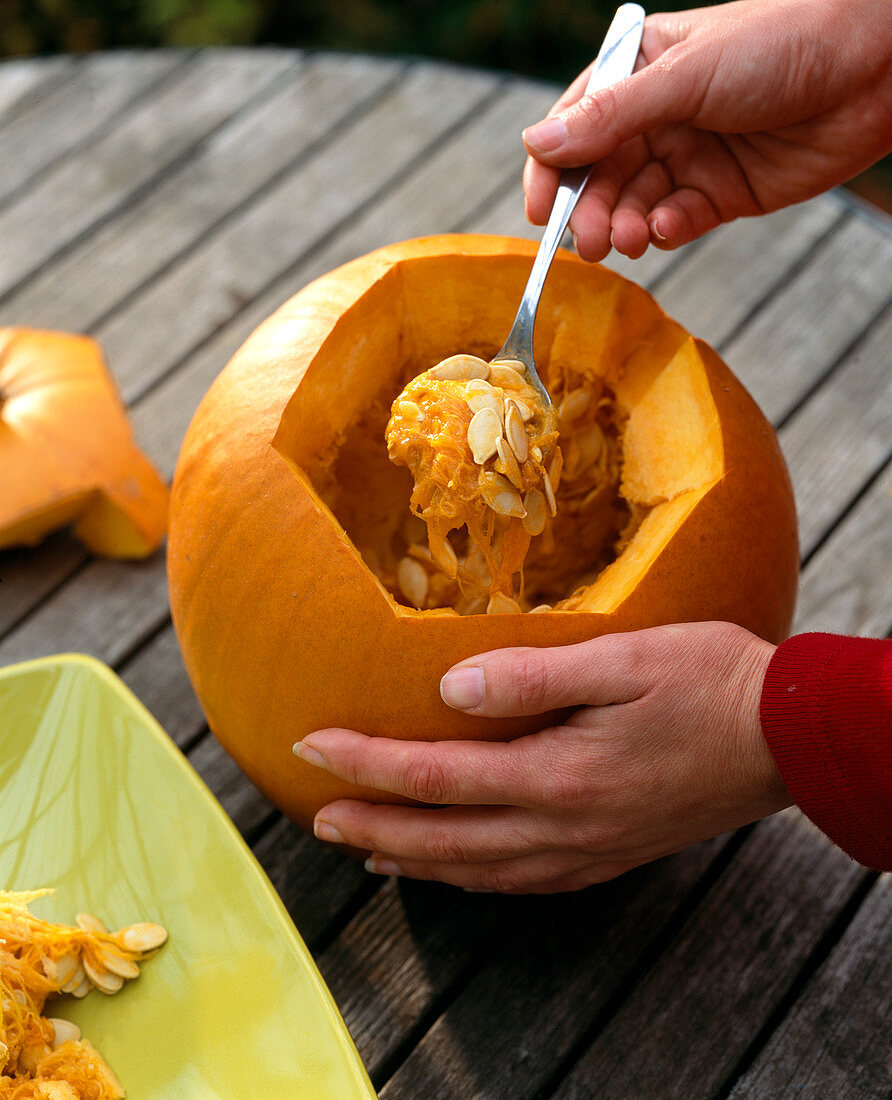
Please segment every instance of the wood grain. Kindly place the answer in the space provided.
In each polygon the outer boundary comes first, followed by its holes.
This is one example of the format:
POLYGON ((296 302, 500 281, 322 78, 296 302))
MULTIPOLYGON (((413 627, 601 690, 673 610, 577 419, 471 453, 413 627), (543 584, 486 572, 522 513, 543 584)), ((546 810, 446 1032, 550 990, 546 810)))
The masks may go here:
MULTIPOLYGON (((99 562, 62 532, 38 547, 0 553, 0 663, 69 650, 91 653, 115 667, 181 747, 248 840, 317 958, 384 1100, 552 1097, 707 1098, 804 1097, 878 1100, 889 1095, 889 881, 866 876, 793 811, 695 848, 600 887, 562 898, 497 898, 429 884, 381 880, 283 820, 207 731, 169 623, 163 551, 144 563, 99 562)), ((552 103, 556 89, 522 79, 431 62, 262 50, 210 50, 0 62, 0 321, 89 331, 102 341, 141 443, 168 478, 192 412, 220 369, 257 324, 306 282, 361 253, 406 237, 455 230, 539 237, 523 214, 519 130, 552 103)), ((636 261, 611 255, 607 265, 651 288, 666 311, 716 346, 778 426, 798 495, 805 560, 796 627, 884 635, 892 629, 892 469, 889 425, 892 243, 889 223, 831 195, 764 218, 738 221, 674 254, 652 250, 636 261)))

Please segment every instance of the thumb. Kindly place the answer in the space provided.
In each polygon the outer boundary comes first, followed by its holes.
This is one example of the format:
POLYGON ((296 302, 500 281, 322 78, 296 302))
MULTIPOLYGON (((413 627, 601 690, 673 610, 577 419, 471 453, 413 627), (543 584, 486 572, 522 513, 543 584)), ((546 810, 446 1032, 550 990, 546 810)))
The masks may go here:
POLYGON ((615 634, 564 647, 502 649, 479 655, 457 664, 443 676, 440 687, 441 697, 450 707, 476 715, 498 717, 542 714, 559 708, 624 703, 640 696, 646 688, 640 659, 636 660, 632 649, 642 641, 633 634, 615 634))
POLYGON ((625 142, 659 125, 690 120, 703 98, 694 66, 666 61, 662 58, 607 88, 581 98, 523 131, 522 138, 527 152, 540 162, 558 167, 580 166, 593 163, 613 153, 625 142))

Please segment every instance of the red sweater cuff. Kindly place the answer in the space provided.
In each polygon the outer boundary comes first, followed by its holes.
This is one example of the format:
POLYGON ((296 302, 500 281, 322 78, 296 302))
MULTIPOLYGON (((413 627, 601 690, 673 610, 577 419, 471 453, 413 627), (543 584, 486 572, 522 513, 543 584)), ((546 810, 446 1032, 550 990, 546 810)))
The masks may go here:
POLYGON ((827 634, 804 634, 791 637, 778 648, 768 668, 761 697, 762 730, 794 802, 825 834, 857 861, 879 870, 892 870, 892 641, 844 637, 827 634))

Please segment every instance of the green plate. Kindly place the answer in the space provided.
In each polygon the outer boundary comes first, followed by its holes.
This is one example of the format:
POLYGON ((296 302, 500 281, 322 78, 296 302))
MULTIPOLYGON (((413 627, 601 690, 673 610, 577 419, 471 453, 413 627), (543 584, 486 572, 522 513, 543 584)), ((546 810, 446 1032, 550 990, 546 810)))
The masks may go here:
POLYGON ((68 996, 54 1003, 50 1012, 74 1020, 118 1074, 129 1100, 244 1100, 249 1097, 349 1100, 376 1096, 335 1004, 277 894, 221 807, 151 716, 108 668, 94 659, 76 655, 32 661, 0 670, 0 802, 4 809, 0 857, 0 886, 14 890, 53 886, 56 894, 33 903, 35 914, 71 924, 77 911, 90 911, 114 928, 145 919, 167 927, 170 941, 121 992, 109 998, 95 991, 79 1002, 68 996))

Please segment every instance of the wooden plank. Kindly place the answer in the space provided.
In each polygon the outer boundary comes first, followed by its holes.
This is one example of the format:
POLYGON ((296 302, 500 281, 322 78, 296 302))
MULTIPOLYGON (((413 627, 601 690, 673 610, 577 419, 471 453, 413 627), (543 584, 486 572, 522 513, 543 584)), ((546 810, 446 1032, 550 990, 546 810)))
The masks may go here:
MULTIPOLYGON (((496 88, 496 79, 488 75, 468 77, 444 66, 417 66, 361 120, 361 125, 341 128, 318 154, 280 181, 239 217, 230 221, 98 330, 125 393, 132 396, 142 391, 158 364, 169 364, 186 355, 228 321, 237 312, 290 270, 294 288, 312 276, 300 259, 325 248, 327 270, 331 265, 331 248, 343 253, 345 239, 359 232, 366 242, 383 243, 377 213, 364 209, 406 173, 409 183, 416 178, 416 158, 429 156, 463 117, 476 112, 496 88), (159 327, 158 320, 176 308, 177 325, 159 327), (131 338, 134 331, 143 334, 138 347, 131 338), (188 300, 188 311, 177 307, 188 300)), ((424 211, 433 206, 430 194, 414 197, 424 211)), ((417 204, 407 210, 409 217, 421 218, 417 204)), ((514 101, 512 92, 503 98, 514 101)))
POLYGON ((126 684, 149 710, 177 745, 183 749, 196 740, 207 728, 204 716, 187 675, 173 629, 169 624, 118 669, 118 673, 126 684))
POLYGON ((16 622, 28 614, 39 601, 58 586, 86 560, 86 553, 65 531, 49 537, 40 547, 15 548, 0 552, 0 636, 9 631, 16 622))
MULTIPOLYGON (((31 109, 12 120, 0 129, 0 202, 8 201, 8 196, 28 183, 33 186, 35 176, 48 165, 100 135, 102 129, 112 123, 118 113, 138 99, 184 62, 187 55, 172 51, 143 52, 122 51, 94 57, 72 69, 69 77, 31 109)), ((81 148, 80 155, 88 160, 91 154, 89 148, 81 148)))
MULTIPOLYGON (((383 1068, 391 1061, 442 995, 470 972, 486 965, 491 940, 508 915, 499 899, 479 898, 440 884, 387 881, 324 953, 316 961, 347 1023, 362 1058, 372 1077, 381 1077, 383 1068)), ((413 1095, 435 1095, 424 1090, 413 1095)))
POLYGON ((862 487, 888 460, 892 451, 892 427, 889 420, 892 409, 892 357, 892 307, 811 398, 783 428, 779 436, 793 479, 799 517, 802 554, 808 554, 843 513, 862 487))
MULTIPOLYGON (((728 838, 718 838, 589 890, 551 897, 498 898, 505 919, 484 941, 485 961, 461 987, 380 1092, 381 1100, 423 1097, 487 1100, 517 1100, 549 1093, 548 1081, 620 990, 645 968, 649 957, 689 905, 698 883, 723 850, 728 838)), ((374 1008, 388 1020, 397 1013, 386 1003, 392 994, 378 982, 379 999, 374 1008)), ((346 1016, 353 1032, 359 1039, 376 1023, 346 1016)), ((485 920, 491 900, 472 895, 474 906, 485 920)), ((481 918, 473 915, 462 924, 459 942, 465 952, 466 923, 472 930, 481 918)), ((366 1049, 366 1058, 375 1058, 375 1049, 366 1049)), ((421 926, 413 935, 431 934, 421 926)))
POLYGON ((798 976, 816 946, 866 874, 793 810, 759 823, 716 884, 647 974, 643 976, 555 1093, 555 1100, 598 1096, 599 1100, 636 1096, 701 1100, 714 1096, 798 976))
POLYGON ((800 590, 799 605, 794 623, 794 632, 814 631, 884 637, 892 632, 892 468, 888 465, 883 473, 845 517, 844 521, 814 555, 804 572, 800 590))
POLYGON ((174 263, 238 207, 257 198, 257 192, 351 116, 360 115, 368 102, 401 71, 402 65, 349 56, 310 60, 303 64, 297 54, 294 71, 287 70, 268 93, 223 123, 197 150, 195 156, 27 283, 4 304, 4 314, 34 326, 88 331, 168 264, 174 263))
POLYGON ((33 657, 68 652, 88 653, 111 665, 117 664, 139 644, 153 635, 167 615, 166 579, 163 556, 160 552, 143 562, 93 560, 76 572, 69 582, 52 593, 38 608, 0 642, 0 666, 33 657))
POLYGON ((892 876, 883 876, 876 882, 845 933, 761 1053, 730 1094, 730 1100, 761 1100, 766 1097, 796 1096, 800 1100, 887 1100, 892 1093, 892 996, 892 876))
MULTIPOLYGON (((412 208, 408 189, 416 190, 413 173, 392 189, 380 188, 378 202, 370 206, 364 217, 329 239, 300 265, 291 267, 218 332, 135 408, 133 416, 138 438, 156 463, 169 477, 186 427, 201 397, 231 355, 256 326, 298 287, 348 259, 381 243, 383 235, 396 240, 401 229, 408 232, 429 223, 423 193, 412 208)), ((501 113, 482 112, 472 131, 473 142, 463 130, 456 141, 457 151, 448 143, 442 142, 442 158, 459 157, 465 188, 472 191, 485 177, 485 168, 473 153, 477 140, 495 140, 505 125, 501 113)), ((120 353, 110 357, 123 387, 144 385, 145 361, 135 362, 124 341, 126 328, 149 329, 148 319, 139 327, 132 316, 128 325, 119 324, 117 318, 99 333, 105 345, 115 346, 115 334, 120 327, 120 353)), ((169 312, 188 293, 175 270, 149 295, 159 294, 153 315, 169 312)), ((405 94, 400 87, 382 102, 381 124, 401 126, 394 97, 405 94)), ((179 348, 165 349, 158 346, 156 365, 161 372, 168 369, 179 348)), ((214 320, 202 327, 196 317, 190 339, 199 341, 215 330, 214 320)), ((442 118, 449 107, 450 96, 439 95, 436 106, 442 118)), ((449 210, 453 215, 462 208, 461 196, 451 196, 449 210)), ((295 209, 310 201, 296 194, 288 203, 295 209)), ((267 226, 265 221, 276 213, 266 210, 261 231, 273 233, 276 226, 267 226)), ((418 85, 406 90, 410 100, 418 99, 418 85)), ((520 100, 509 98, 508 111, 516 110, 520 100)), ((456 90, 466 106, 467 91, 456 90)), ((202 272, 214 264, 202 259, 202 272)), ((369 122, 378 122, 377 108, 369 122)), ((191 285, 201 285, 201 279, 190 279, 191 285)), ((449 228, 444 211, 441 224, 449 228)), ((193 325, 191 315, 183 325, 193 325)))
POLYGON ((773 422, 777 423, 786 417, 854 342, 888 301, 892 268, 892 236, 877 231, 875 223, 850 215, 825 239, 796 274, 722 350, 722 354, 773 422))
POLYGON ((663 309, 692 333, 718 348, 753 311, 772 296, 790 278, 789 274, 827 233, 845 217, 844 208, 832 197, 827 196, 759 218, 739 220, 719 228, 703 239, 688 261, 661 283, 657 296, 663 309))
POLYGON ((46 96, 52 95, 60 82, 68 78, 77 65, 76 59, 69 55, 59 55, 54 57, 10 59, 0 60, 0 125, 7 125, 26 111, 40 104, 46 96))
POLYGON ((88 156, 65 159, 46 172, 34 187, 0 212, 0 236, 4 243, 0 280, 0 294, 5 294, 61 250, 157 180, 246 101, 276 79, 280 73, 295 63, 293 53, 211 50, 187 64, 151 96, 137 104, 90 147, 88 156))

